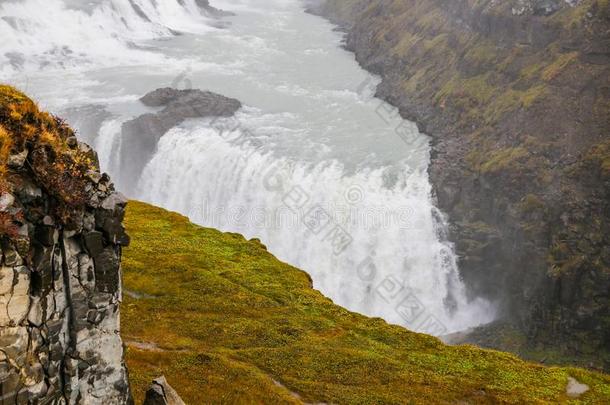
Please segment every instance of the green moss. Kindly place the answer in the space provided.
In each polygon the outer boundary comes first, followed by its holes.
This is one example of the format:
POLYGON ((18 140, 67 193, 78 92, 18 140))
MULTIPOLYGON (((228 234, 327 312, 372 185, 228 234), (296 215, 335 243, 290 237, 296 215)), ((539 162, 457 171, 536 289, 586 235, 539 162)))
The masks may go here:
POLYGON ((428 51, 436 49, 436 50, 443 49, 447 46, 448 36, 448 34, 440 34, 429 40, 425 40, 424 43, 424 49, 428 51))
POLYGON ((521 77, 527 79, 531 79, 539 75, 541 71, 545 68, 545 64, 541 62, 537 62, 539 63, 532 63, 525 66, 521 71, 521 77))
POLYGON ((470 47, 466 53, 464 57, 467 61, 475 65, 482 65, 494 62, 498 57, 499 52, 496 47, 492 43, 488 43, 482 42, 470 47))
POLYGON ((483 173, 497 172, 507 168, 528 155, 528 153, 526 149, 522 147, 515 147, 513 148, 507 148, 494 151, 488 159, 481 164, 480 168, 483 173))
MULTIPOLYGON (((87 172, 93 168, 94 163, 90 157, 78 148, 68 147, 67 140, 75 134, 63 121, 46 112, 39 110, 37 104, 22 93, 10 86, 0 85, 0 193, 14 191, 15 186, 10 181, 12 170, 8 165, 9 156, 26 152, 27 160, 26 167, 38 182, 46 187, 47 192, 56 197, 61 204, 58 208, 58 215, 63 222, 67 223, 72 211, 82 208, 88 199, 87 190, 88 183, 87 172)), ((0 224, 0 235, 8 233, 0 224)))
POLYGON ((603 2, 608 0, 585 0, 581 1, 579 5, 575 7, 567 7, 554 14, 550 19, 564 27, 564 29, 574 29, 580 26, 587 17, 586 17, 593 3, 601 1, 603 2))
POLYGON ((547 87, 542 84, 530 88, 525 92, 521 96, 520 100, 522 104, 525 108, 530 108, 535 102, 543 97, 547 92, 547 87))
POLYGON ((545 204, 537 195, 533 194, 527 194, 522 200, 520 207, 523 212, 529 213, 539 211, 545 209, 545 204))
POLYGON ((479 349, 471 346, 450 347, 431 337, 410 332, 400 327, 352 313, 337 306, 312 288, 308 274, 275 259, 258 241, 247 241, 241 236, 195 226, 182 216, 137 202, 130 202, 125 225, 132 237, 132 245, 123 252, 124 286, 127 292, 122 308, 122 335, 128 347, 127 360, 136 400, 141 401, 147 385, 152 378, 163 373, 189 404, 210 403, 291 403, 314 402, 367 404, 432 403, 569 403, 565 393, 568 375, 590 384, 592 390, 581 398, 582 403, 601 403, 610 386, 610 377, 577 369, 547 368, 525 362, 512 355, 479 349))
POLYGON ((582 162, 591 169, 597 172, 601 176, 606 178, 610 177, 610 140, 606 140, 599 143, 590 148, 583 156, 582 162))
POLYGON ((568 65, 576 60, 578 56, 578 52, 568 52, 570 53, 560 54, 555 61, 544 69, 541 76, 543 80, 547 81, 551 81, 557 77, 568 65))

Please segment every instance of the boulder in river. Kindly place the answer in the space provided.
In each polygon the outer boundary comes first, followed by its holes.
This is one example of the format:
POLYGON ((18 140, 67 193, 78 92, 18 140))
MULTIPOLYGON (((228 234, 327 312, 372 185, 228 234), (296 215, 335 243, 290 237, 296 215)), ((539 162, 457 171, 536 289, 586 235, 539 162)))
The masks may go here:
POLYGON ((140 100, 144 105, 151 107, 165 107, 158 112, 144 114, 123 124, 122 129, 121 167, 124 190, 128 191, 134 188, 147 162, 153 157, 158 141, 166 132, 190 118, 223 117, 231 117, 243 106, 238 100, 220 95, 212 92, 195 89, 180 90, 171 88, 160 88, 143 96, 140 100))

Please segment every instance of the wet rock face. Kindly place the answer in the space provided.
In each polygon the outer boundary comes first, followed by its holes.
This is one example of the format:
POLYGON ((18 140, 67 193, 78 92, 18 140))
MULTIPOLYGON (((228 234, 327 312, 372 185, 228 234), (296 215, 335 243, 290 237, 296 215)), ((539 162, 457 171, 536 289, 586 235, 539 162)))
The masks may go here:
POLYGON ((157 113, 145 114, 123 124, 122 131, 121 168, 126 180, 123 184, 126 190, 130 190, 134 188, 147 162, 152 158, 159 140, 166 132, 190 118, 223 117, 233 116, 242 106, 238 100, 230 98, 211 92, 192 89, 180 90, 169 88, 162 88, 149 93, 140 99, 143 104, 150 107, 165 107, 157 113))
MULTIPOLYGON (((96 167, 89 173, 88 202, 75 213, 68 225, 62 224, 54 209, 57 202, 45 189, 45 185, 37 183, 26 165, 16 165, 10 179, 15 185, 12 192, 3 191, 0 197, 0 213, 6 213, 19 220, 14 225, 17 231, 1 237, 0 302, 0 403, 126 404, 132 402, 123 355, 123 347, 120 335, 119 306, 121 299, 120 264, 121 248, 130 241, 121 225, 126 204, 125 198, 115 191, 107 176, 100 174, 96 167)), ((76 144, 85 151, 90 149, 84 145, 76 144)))
MULTIPOLYGON (((439 208, 450 216, 451 236, 460 259, 460 271, 473 296, 482 296, 498 303, 502 318, 524 334, 531 346, 557 349, 569 355, 596 357, 596 367, 610 369, 610 292, 610 185, 607 161, 610 151, 608 106, 610 102, 610 4, 594 0, 512 0, 473 2, 465 0, 372 0, 311 0, 311 11, 329 18, 347 31, 346 48, 355 52, 359 64, 383 78, 375 95, 398 107, 402 116, 416 122, 421 130, 433 138, 429 173, 439 208)), ((512 350, 494 343, 491 347, 512 350)))

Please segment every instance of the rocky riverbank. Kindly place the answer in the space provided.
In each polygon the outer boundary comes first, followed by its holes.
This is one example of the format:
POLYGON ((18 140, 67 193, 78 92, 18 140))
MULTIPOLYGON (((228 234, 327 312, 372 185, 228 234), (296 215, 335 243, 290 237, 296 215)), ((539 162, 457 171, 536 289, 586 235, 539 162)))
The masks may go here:
POLYGON ((399 108, 403 116, 418 123, 422 130, 433 137, 433 156, 429 172, 440 208, 449 214, 463 277, 470 287, 473 296, 484 296, 499 303, 502 321, 469 336, 478 344, 516 351, 541 360, 551 350, 558 361, 579 358, 589 366, 610 368, 610 223, 610 139, 610 7, 607 1, 516 0, 500 2, 483 2, 424 0, 394 0, 356 1, 325 0, 312 3, 310 11, 327 17, 347 31, 346 46, 365 68, 383 77, 376 94, 399 108), (497 330, 511 330, 510 338, 498 339, 497 330))

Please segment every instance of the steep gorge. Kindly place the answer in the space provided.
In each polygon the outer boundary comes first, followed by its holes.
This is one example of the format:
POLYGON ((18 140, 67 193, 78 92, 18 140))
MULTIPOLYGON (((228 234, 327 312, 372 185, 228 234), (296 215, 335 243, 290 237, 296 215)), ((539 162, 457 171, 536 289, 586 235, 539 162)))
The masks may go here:
POLYGON ((179 404, 178 394, 190 403, 412 403, 604 403, 610 392, 610 376, 581 369, 543 366, 522 361, 514 356, 469 346, 448 347, 435 338, 345 310, 312 288, 312 280, 306 273, 276 259, 259 240, 196 226, 180 215, 134 201, 129 204, 113 188, 107 176, 99 173, 95 152, 77 140, 74 133, 61 119, 40 111, 30 99, 8 86, 0 86, 0 236, 2 243, 0 338, 0 390, 2 403, 101 404, 132 404, 130 382, 137 400, 149 404, 168 395, 179 404), (120 316, 122 261, 125 269, 126 301, 120 316), (126 357, 131 376, 128 382, 119 330, 127 343, 126 357), (122 248, 130 243, 121 222, 127 210, 125 223, 134 240, 124 252, 122 248), (151 378, 156 378, 151 390, 145 391, 151 378), (168 388, 164 373, 177 390, 168 388))
POLYGON ((311 5, 311 11, 327 17, 347 30, 346 46, 365 68, 383 77, 376 94, 398 107, 403 117, 416 121, 423 131, 433 137, 433 157, 429 171, 440 209, 448 213, 452 224, 452 237, 460 256, 460 270, 472 293, 499 302, 502 312, 501 321, 472 333, 469 339, 483 345, 515 351, 539 359, 558 356, 552 360, 566 360, 576 355, 587 365, 609 368, 610 362, 610 276, 609 219, 610 205, 610 7, 607 1, 593 0, 573 1, 545 0, 484 1, 394 0, 356 1, 325 0, 311 5))

